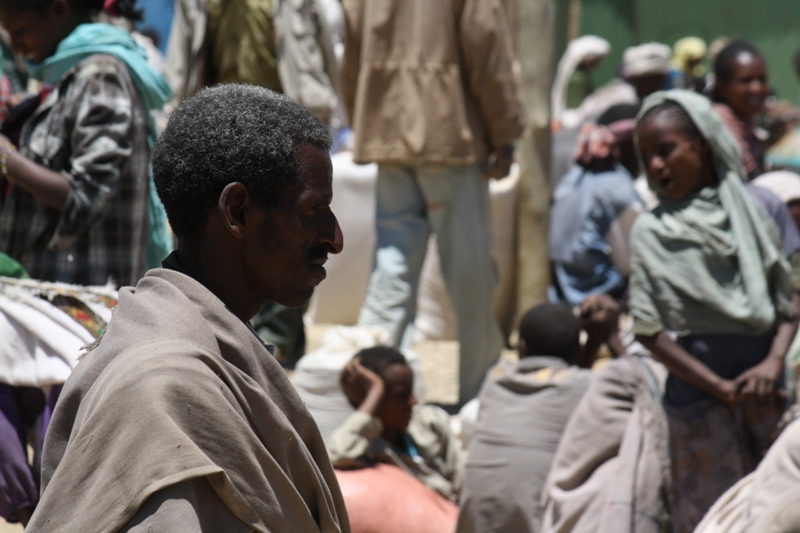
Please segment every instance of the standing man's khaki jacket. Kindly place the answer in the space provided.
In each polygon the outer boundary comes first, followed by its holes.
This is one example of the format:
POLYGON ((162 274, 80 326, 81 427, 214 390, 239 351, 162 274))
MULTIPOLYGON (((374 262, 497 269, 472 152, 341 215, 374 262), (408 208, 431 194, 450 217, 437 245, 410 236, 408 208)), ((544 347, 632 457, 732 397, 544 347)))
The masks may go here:
POLYGON ((524 127, 524 111, 513 63, 512 39, 501 0, 342 0, 348 28, 342 67, 343 99, 355 134, 354 161, 359 162, 459 165, 484 162, 493 148, 509 144, 520 136, 524 127))

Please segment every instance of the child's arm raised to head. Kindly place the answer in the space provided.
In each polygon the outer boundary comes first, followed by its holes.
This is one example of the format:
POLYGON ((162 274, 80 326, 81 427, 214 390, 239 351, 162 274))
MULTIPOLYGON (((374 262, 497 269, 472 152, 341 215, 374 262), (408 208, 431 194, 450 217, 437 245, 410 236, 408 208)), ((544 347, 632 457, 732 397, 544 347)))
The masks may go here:
POLYGON ((385 386, 383 381, 379 375, 363 366, 358 357, 354 357, 346 365, 342 371, 340 377, 340 383, 346 395, 352 404, 360 411, 373 416, 383 396, 385 391, 385 386))

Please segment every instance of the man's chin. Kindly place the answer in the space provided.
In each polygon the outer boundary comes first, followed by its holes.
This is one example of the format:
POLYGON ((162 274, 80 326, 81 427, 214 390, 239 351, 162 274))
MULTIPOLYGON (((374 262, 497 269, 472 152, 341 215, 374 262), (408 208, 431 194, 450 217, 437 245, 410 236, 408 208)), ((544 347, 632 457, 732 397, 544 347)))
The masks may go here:
POLYGON ((266 299, 290 308, 301 308, 306 306, 310 300, 315 288, 314 286, 306 290, 293 292, 294 293, 277 295, 274 299, 266 299))

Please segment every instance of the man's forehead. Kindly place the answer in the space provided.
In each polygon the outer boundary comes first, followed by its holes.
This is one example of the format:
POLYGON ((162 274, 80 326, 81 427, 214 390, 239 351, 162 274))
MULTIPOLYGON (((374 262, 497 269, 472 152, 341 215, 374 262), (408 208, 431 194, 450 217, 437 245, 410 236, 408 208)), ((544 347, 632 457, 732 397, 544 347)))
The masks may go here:
POLYGON ((324 162, 328 168, 332 168, 331 159, 327 151, 311 144, 302 144, 297 146, 297 153, 301 168, 302 169, 312 165, 324 162))
POLYGON ((300 145, 297 150, 299 166, 299 177, 302 182, 314 182, 318 186, 323 182, 329 181, 332 176, 332 162, 328 152, 312 145, 300 145))
POLYGON ((288 195, 287 200, 292 197, 301 202, 309 198, 327 198, 332 196, 332 166, 330 158, 327 152, 312 145, 302 145, 297 148, 298 166, 298 176, 284 189, 284 194, 288 195))

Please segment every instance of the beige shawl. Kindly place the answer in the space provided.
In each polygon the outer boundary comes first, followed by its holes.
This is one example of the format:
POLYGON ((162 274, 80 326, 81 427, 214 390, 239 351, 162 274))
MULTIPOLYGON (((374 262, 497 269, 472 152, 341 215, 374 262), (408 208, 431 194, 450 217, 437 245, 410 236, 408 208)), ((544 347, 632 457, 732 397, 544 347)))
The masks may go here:
POLYGON ((87 354, 66 383, 46 439, 43 463, 42 498, 29 527, 35 532, 72 531, 113 532, 125 526, 152 495, 156 499, 174 487, 203 477, 219 498, 213 501, 221 513, 232 516, 224 531, 241 530, 243 525, 254 531, 350 532, 349 524, 340 490, 316 425, 276 361, 253 332, 200 283, 176 271, 155 268, 134 287, 121 290, 119 307, 98 345, 87 354))
POLYGON ((545 511, 542 533, 657 533, 663 529, 666 513, 666 488, 669 484, 668 442, 666 421, 661 406, 661 392, 666 375, 665 368, 648 356, 618 358, 598 373, 567 424, 554 459, 543 493, 542 501, 545 511))

